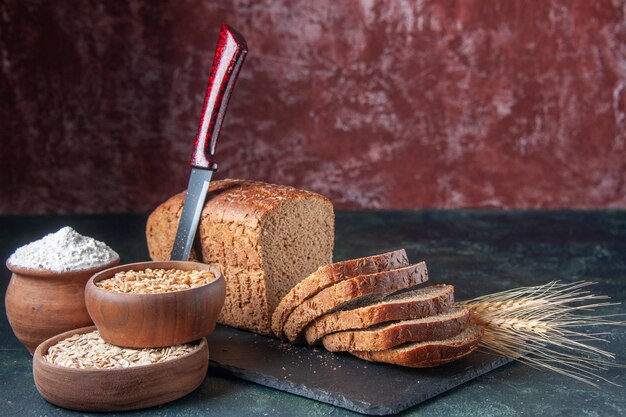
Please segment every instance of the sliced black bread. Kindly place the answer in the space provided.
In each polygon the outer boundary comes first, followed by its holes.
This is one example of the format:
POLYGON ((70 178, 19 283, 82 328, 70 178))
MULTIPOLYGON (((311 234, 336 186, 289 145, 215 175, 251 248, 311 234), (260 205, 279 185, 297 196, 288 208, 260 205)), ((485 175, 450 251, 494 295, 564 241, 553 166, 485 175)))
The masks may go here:
POLYGON ((364 300, 374 301, 379 300, 385 296, 396 291, 412 287, 428 280, 428 274, 425 262, 394 270, 359 276, 341 281, 323 290, 306 300, 295 308, 286 321, 283 330, 290 342, 297 344, 305 342, 304 329, 307 325, 320 316, 343 308, 347 308, 364 300))
POLYGON ((469 325, 463 332, 451 338, 437 341, 416 342, 404 344, 390 349, 379 351, 351 351, 350 353, 360 358, 368 361, 389 363, 408 367, 421 368, 433 367, 451 362, 466 356, 475 350, 478 346, 483 333, 482 327, 475 325, 469 325))
POLYGON ((361 330, 352 330, 333 333, 323 337, 322 341, 325 348, 331 352, 344 351, 382 351, 409 342, 419 342, 448 339, 461 333, 469 325, 470 311, 467 307, 454 307, 446 312, 438 315, 417 319, 397 321, 377 325, 361 330))
POLYGON ((322 290, 336 283, 355 276, 371 274, 401 268, 409 265, 408 259, 404 249, 362 258, 339 262, 323 266, 296 285, 283 297, 273 313, 271 322, 273 334, 284 340, 288 340, 283 331, 283 327, 289 316, 295 309, 299 305, 322 290))
POLYGON ((381 300, 377 300, 373 303, 366 303, 349 310, 342 310, 321 316, 309 324, 305 330, 305 336, 309 344, 318 344, 325 335, 335 332, 358 329, 364 329, 385 322, 410 319, 418 319, 443 313, 449 310, 454 302, 454 286, 440 284, 432 286, 414 289, 398 294, 393 294, 381 300))

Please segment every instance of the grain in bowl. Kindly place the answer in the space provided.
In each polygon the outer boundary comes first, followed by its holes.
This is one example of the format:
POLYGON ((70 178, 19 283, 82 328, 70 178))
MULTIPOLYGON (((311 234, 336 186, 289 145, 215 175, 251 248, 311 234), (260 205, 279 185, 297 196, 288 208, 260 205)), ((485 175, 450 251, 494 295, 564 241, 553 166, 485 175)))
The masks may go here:
POLYGON ((210 270, 155 269, 148 268, 141 270, 129 270, 117 272, 113 277, 96 282, 95 285, 107 291, 122 293, 133 294, 164 293, 185 290, 209 284, 217 279, 216 275, 210 270))
POLYGON ((179 398, 193 391, 204 381, 208 369, 209 353, 206 339, 202 338, 188 343, 184 346, 173 346, 156 349, 132 349, 102 344, 94 325, 65 332, 46 340, 38 346, 33 355, 33 375, 37 389, 44 398, 57 406, 75 410, 93 412, 115 412, 156 406, 179 398))
POLYGON ((104 340, 115 345, 139 348, 171 346, 194 341, 209 335, 214 329, 225 299, 226 283, 217 265, 185 261, 152 261, 122 265, 106 270, 92 276, 85 288, 85 302, 90 315, 104 340))
POLYGON ((160 363, 192 353, 198 347, 198 343, 190 343, 160 348, 150 348, 136 349, 117 346, 106 342, 100 337, 99 332, 95 330, 87 333, 75 334, 59 341, 49 347, 43 359, 51 364, 65 367, 82 369, 89 368, 105 369, 116 368, 123 368, 160 363))

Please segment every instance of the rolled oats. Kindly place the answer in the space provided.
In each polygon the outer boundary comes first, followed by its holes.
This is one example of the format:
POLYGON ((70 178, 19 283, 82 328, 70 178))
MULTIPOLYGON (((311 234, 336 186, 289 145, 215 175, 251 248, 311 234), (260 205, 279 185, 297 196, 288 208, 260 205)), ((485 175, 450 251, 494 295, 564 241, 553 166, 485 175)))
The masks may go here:
POLYGON ((43 357, 45 361, 58 366, 83 369, 88 368, 108 369, 113 368, 126 368, 163 362, 187 355, 197 349, 198 343, 190 343, 161 348, 147 348, 139 349, 119 347, 108 343, 100 337, 99 332, 97 330, 82 334, 76 334, 59 341, 48 349, 47 353, 43 357))

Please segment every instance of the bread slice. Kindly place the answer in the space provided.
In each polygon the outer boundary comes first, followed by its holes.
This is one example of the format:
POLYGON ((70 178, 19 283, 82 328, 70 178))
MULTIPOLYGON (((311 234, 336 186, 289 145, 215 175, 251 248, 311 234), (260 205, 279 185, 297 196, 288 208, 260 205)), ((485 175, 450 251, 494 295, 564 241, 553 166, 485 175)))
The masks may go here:
MULTIPOLYGON (((201 215, 193 256, 201 262, 219 264, 226 281, 227 291, 225 303, 218 319, 220 323, 266 335, 272 335, 270 320, 273 312, 281 299, 299 282, 323 265, 332 262, 334 235, 334 215, 332 203, 321 195, 285 186, 242 180, 222 180, 211 182, 210 192, 201 215)), ((156 209, 149 217, 146 229, 146 234, 150 256, 154 260, 169 260, 186 193, 181 193, 171 198, 156 209)))
POLYGON ((393 294, 381 300, 352 309, 338 311, 321 316, 308 325, 305 330, 305 336, 309 344, 318 344, 325 335, 335 332, 353 329, 364 329, 377 324, 396 320, 417 319, 443 313, 449 310, 454 302, 454 286, 440 284, 427 287, 414 289, 398 294, 393 294))
POLYGON ((283 331, 283 327, 287 319, 294 309, 304 301, 324 289, 338 282, 355 276, 375 273, 399 268, 410 265, 404 249, 398 250, 377 255, 339 262, 322 266, 316 271, 294 286, 280 302, 272 314, 272 329, 275 335, 283 340, 287 339, 283 331))
POLYGON ((298 306, 289 316, 283 328, 285 334, 291 343, 304 343, 304 328, 315 319, 320 316, 342 308, 348 308, 356 303, 366 300, 379 300, 387 294, 425 282, 429 278, 425 262, 421 263, 390 271, 386 271, 374 274, 362 275, 339 282, 321 291, 298 306))
POLYGON ((482 327, 473 324, 468 326, 465 330, 456 336, 443 340, 408 343, 390 349, 379 351, 352 351, 351 354, 367 361, 389 363, 408 367, 421 368, 433 367, 451 362, 466 356, 475 350, 478 346, 483 333, 482 327))
POLYGON ((469 325, 470 311, 467 307, 455 307, 443 314, 417 319, 405 320, 377 325, 361 330, 336 332, 325 336, 322 340, 324 347, 331 352, 344 351, 382 351, 409 342, 420 342, 434 340, 443 340, 458 335, 469 325))

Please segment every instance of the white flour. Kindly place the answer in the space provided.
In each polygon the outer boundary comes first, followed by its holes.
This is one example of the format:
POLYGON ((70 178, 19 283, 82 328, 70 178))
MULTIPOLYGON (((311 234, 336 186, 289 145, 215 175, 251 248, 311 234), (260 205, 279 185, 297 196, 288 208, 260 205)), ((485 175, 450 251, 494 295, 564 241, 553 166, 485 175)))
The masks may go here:
POLYGON ((119 255, 104 243, 89 237, 82 236, 70 227, 64 227, 55 233, 49 234, 43 238, 19 248, 9 257, 8 262, 14 266, 32 269, 45 269, 57 272, 72 271, 86 269, 103 265, 119 258, 119 255))

